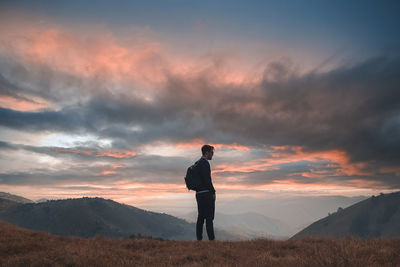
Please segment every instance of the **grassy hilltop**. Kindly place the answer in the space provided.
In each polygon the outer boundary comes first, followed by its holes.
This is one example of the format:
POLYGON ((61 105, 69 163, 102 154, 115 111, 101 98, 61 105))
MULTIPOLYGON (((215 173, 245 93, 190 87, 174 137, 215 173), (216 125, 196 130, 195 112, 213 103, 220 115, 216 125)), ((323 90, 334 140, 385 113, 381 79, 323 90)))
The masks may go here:
POLYGON ((201 242, 193 241, 171 241, 152 239, 109 239, 102 237, 88 238, 74 237, 64 237, 36 231, 26 230, 4 222, 0 222, 0 266, 143 266, 391 266, 400 265, 400 239, 367 239, 363 240, 354 238, 336 239, 307 238, 285 241, 274 241, 266 239, 247 241, 217 241, 213 242, 205 241, 201 242))

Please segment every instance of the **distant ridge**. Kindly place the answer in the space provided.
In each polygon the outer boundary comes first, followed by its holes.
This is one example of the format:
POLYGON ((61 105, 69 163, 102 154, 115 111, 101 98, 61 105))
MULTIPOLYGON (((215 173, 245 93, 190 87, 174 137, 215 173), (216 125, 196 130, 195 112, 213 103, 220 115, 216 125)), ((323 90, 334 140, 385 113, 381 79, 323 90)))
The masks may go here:
POLYGON ((13 201, 20 203, 33 203, 33 201, 29 199, 19 196, 11 194, 4 192, 0 192, 0 199, 5 199, 13 201))
MULTIPOLYGON (((214 226, 227 231, 235 233, 240 233, 243 237, 247 239, 260 238, 264 238, 266 237, 274 239, 287 239, 288 237, 289 227, 285 225, 282 221, 276 219, 270 218, 261 214, 254 212, 248 212, 237 214, 227 214, 216 212, 216 214, 214 222, 214 226)), ((197 219, 197 211, 186 214, 187 215, 181 216, 181 217, 189 221, 195 222, 197 219)))
MULTIPOLYGON (((116 238, 123 237, 129 237, 133 235, 150 236, 156 238, 183 240, 193 240, 195 237, 195 225, 170 215, 147 211, 132 206, 121 204, 117 202, 100 198, 86 198, 59 200, 52 200, 40 203, 10 204, 10 200, 0 199, 0 219, 24 228, 43 231, 54 234, 70 236, 92 237, 97 235, 116 238)), ((234 236, 222 231, 217 231, 216 234, 220 239, 235 239, 234 236)))
POLYGON ((291 238, 298 238, 306 236, 323 237, 334 237, 338 238, 348 236, 353 236, 363 238, 376 238, 380 237, 391 238, 400 238, 400 192, 387 194, 381 194, 378 196, 374 196, 351 206, 345 209, 338 209, 338 211, 312 224, 295 235, 291 238))

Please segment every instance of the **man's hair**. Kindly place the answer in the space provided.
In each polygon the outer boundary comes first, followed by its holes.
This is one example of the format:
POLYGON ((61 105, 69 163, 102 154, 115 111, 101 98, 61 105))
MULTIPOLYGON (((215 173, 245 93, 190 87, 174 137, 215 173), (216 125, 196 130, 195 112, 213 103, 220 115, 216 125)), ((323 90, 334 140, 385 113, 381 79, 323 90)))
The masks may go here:
POLYGON ((214 149, 214 147, 210 145, 203 145, 201 149, 203 155, 205 155, 206 152, 213 151, 214 149))

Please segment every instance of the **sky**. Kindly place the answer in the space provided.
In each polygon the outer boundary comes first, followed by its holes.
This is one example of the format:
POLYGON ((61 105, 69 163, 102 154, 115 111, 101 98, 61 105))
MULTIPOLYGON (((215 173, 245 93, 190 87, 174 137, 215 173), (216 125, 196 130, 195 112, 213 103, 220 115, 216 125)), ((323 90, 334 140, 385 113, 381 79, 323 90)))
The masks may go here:
POLYGON ((396 1, 189 1, 178 0, 152 1, 16 1, 0 1, 0 190, 36 200, 81 197, 102 197, 154 211, 174 211, 187 208, 195 203, 193 193, 186 190, 183 178, 188 167, 201 156, 201 146, 208 143, 215 147, 214 157, 210 162, 218 201, 227 201, 242 197, 266 197, 335 195, 348 196, 369 195, 400 190, 400 37, 398 33, 400 4, 396 1))

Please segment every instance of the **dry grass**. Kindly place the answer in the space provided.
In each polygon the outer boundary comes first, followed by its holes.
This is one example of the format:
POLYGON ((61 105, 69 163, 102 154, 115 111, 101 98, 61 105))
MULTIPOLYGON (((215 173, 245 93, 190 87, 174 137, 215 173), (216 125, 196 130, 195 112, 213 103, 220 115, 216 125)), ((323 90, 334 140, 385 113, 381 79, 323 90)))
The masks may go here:
POLYGON ((326 239, 304 238, 299 240, 281 241, 275 241, 264 239, 249 241, 240 241, 236 242, 220 241, 211 242, 207 241, 167 241, 147 239, 129 239, 115 240, 98 237, 89 239, 74 237, 63 237, 22 229, 0 221, 0 266, 7 266, 249 266, 390 266, 400 266, 400 240, 376 239, 361 240, 353 238, 339 239, 326 239))

